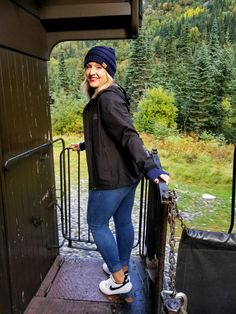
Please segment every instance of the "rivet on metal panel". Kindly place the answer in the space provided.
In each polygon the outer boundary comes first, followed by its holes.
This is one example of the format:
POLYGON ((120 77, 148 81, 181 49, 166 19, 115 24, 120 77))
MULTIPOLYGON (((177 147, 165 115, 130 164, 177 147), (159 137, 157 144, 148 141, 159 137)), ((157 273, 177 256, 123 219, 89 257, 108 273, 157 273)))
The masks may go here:
POLYGON ((44 221, 44 219, 43 218, 39 216, 40 217, 32 217, 31 220, 32 224, 36 227, 40 226, 44 221))

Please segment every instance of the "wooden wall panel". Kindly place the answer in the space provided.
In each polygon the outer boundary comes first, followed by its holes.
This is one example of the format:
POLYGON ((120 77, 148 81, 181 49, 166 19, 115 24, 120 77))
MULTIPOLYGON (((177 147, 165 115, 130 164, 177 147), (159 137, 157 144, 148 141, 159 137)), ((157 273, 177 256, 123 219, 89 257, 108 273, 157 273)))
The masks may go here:
POLYGON ((35 58, 26 56, 6 49, 0 49, 0 75, 1 127, 3 157, 6 160, 12 156, 47 141, 50 137, 50 118, 48 102, 47 81, 47 67, 46 62, 35 58))
MULTIPOLYGON (((19 51, 23 52, 30 55, 45 59, 49 56, 47 50, 47 34, 39 18, 37 18, 16 4, 15 1, 1 0, 0 3, 0 45, 6 47, 19 51)), ((37 1, 31 1, 35 7, 37 1)))
MULTIPOLYGON (((51 204, 54 199, 54 181, 52 149, 43 148, 44 150, 10 164, 7 171, 1 170, 5 192, 3 196, 5 200, 4 212, 6 219, 6 226, 13 307, 13 313, 20 313, 26 306, 37 289, 58 252, 56 249, 48 250, 46 245, 58 243, 57 230, 56 211, 51 204), (39 225, 35 224, 38 220, 39 225)), ((10 158, 47 142, 51 139, 50 124, 50 117, 48 97, 47 65, 45 61, 2 48, 0 48, 0 129, 2 162, 1 169, 4 163, 10 158)))
MULTIPOLYGON (((8 262, 7 244, 6 240, 5 223, 3 198, 2 179, 0 176, 0 295, 1 293, 0 302, 0 313, 9 314, 11 313, 10 289, 9 283, 8 262)), ((0 165, 1 163, 1 153, 0 155, 0 165)), ((0 149, 1 147, 1 140, 0 142, 0 149)))

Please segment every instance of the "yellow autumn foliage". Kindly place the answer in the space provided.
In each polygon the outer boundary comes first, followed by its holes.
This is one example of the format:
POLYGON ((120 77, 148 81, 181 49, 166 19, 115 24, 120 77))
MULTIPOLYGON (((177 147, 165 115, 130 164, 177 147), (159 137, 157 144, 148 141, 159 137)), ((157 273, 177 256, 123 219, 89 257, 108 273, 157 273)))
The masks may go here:
POLYGON ((204 12, 204 8, 197 6, 199 7, 194 8, 190 8, 184 13, 184 17, 187 19, 188 18, 190 18, 194 16, 197 16, 203 12, 204 12))

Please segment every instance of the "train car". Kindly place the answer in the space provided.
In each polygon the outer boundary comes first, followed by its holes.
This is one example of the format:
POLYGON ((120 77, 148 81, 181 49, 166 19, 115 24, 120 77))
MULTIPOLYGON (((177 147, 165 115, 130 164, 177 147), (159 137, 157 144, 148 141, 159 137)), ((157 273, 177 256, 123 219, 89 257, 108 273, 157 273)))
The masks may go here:
MULTIPOLYGON (((96 311, 102 313, 113 312, 118 305, 114 302, 93 299, 93 290, 86 291, 86 295, 92 294, 88 302, 79 296, 74 301, 64 295, 60 297, 48 298, 52 278, 62 267, 62 263, 66 267, 59 254, 60 244, 58 233, 57 213, 58 201, 56 196, 53 159, 53 146, 55 141, 61 142, 63 151, 63 140, 53 140, 51 131, 50 110, 50 101, 48 85, 47 62, 53 47, 59 42, 69 40, 116 39, 136 38, 142 17, 142 1, 136 0, 73 0, 69 1, 57 0, 40 1, 22 0, 2 0, 0 4, 0 155, 1 170, 0 191, 0 220, 1 228, 0 247, 1 251, 0 262, 0 313, 31 313, 44 312, 63 313, 70 312, 69 308, 74 308, 74 313, 88 313, 96 311)), ((70 236, 70 229, 65 222, 62 236, 72 245, 73 240, 70 236)), ((73 271, 66 273, 70 278, 74 277, 75 267, 73 271)), ((155 255, 155 248, 149 248, 151 255, 155 255)), ((61 197, 63 205, 65 195, 61 197)), ((94 271, 88 268, 90 275, 94 271)), ((67 287, 67 292, 71 290, 71 286, 67 287)), ((78 281, 82 278, 79 272, 78 281)), ((139 215, 144 215, 142 209, 139 215)), ((144 302, 140 299, 140 305, 144 302)))
MULTIPOLYGON (((174 255, 170 261, 170 279, 173 285, 169 286, 165 279, 165 260, 167 223, 176 207, 175 195, 163 184, 155 185, 143 178, 138 189, 139 200, 136 206, 136 234, 134 252, 130 266, 132 279, 134 288, 130 294, 116 297, 107 297, 98 292, 97 284, 104 276, 101 259, 97 253, 89 230, 85 230, 82 224, 82 211, 87 208, 81 203, 80 160, 76 163, 78 179, 75 191, 71 184, 70 172, 71 150, 65 147, 63 138, 52 139, 47 63, 53 48, 59 42, 77 40, 118 39, 136 38, 142 19, 142 8, 143 4, 141 0, 53 0, 38 1, 30 0, 1 0, 0 5, 0 192, 0 224, 1 228, 0 245, 0 314, 79 313, 138 313, 143 314, 156 313, 187 313, 187 299, 184 293, 175 294, 175 269, 174 255), (58 192, 56 187, 53 149, 54 145, 61 145, 60 163, 60 186, 58 192), (68 254, 60 254, 66 249, 68 254)), ((234 280, 231 285, 225 286, 222 301, 216 292, 208 302, 207 294, 199 311, 197 305, 191 307, 189 313, 224 314, 232 314, 236 312, 234 297, 234 280), (213 306, 217 302, 220 306, 213 306)), ((190 269, 187 275, 188 261, 182 259, 182 266, 177 267, 177 283, 180 290, 184 287, 192 300, 201 290, 194 280, 201 277, 190 269)), ((222 248, 222 235, 230 244, 228 262, 232 263, 226 278, 235 275, 235 235, 219 234, 216 237, 222 248)), ((235 210, 235 167, 233 169, 233 182, 231 225, 228 234, 233 230, 235 210)), ((185 237, 184 250, 193 243, 185 237)), ((153 158, 159 164, 157 152, 153 149, 153 158)), ((215 272, 204 287, 208 289, 215 272)), ((202 238, 195 232, 195 238, 202 238)), ((216 290, 222 286, 221 282, 216 290)))

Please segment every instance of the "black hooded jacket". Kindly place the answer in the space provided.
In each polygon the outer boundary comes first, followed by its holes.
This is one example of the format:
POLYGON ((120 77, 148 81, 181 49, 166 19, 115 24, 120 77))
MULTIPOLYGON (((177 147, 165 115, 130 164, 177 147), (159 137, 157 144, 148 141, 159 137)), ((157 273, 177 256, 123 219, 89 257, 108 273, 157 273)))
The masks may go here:
POLYGON ((110 189, 132 185, 136 182, 149 170, 156 167, 149 153, 144 146, 142 141, 139 136, 132 123, 129 112, 129 102, 125 92, 120 86, 114 84, 102 91, 94 98, 92 98, 86 106, 83 113, 85 145, 89 176, 89 187, 91 190, 100 189, 110 189))

